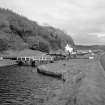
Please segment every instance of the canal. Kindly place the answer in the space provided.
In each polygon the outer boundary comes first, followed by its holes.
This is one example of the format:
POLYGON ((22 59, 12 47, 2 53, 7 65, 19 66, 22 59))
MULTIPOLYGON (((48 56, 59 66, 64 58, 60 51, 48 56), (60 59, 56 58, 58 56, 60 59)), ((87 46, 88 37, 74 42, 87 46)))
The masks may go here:
POLYGON ((0 105, 42 105, 47 101, 56 96, 57 93, 53 92, 57 89, 63 88, 62 87, 62 81, 58 80, 54 78, 41 75, 36 72, 36 68, 28 67, 29 66, 25 67, 19 66, 13 65, 15 66, 1 67, 0 68, 0 105))

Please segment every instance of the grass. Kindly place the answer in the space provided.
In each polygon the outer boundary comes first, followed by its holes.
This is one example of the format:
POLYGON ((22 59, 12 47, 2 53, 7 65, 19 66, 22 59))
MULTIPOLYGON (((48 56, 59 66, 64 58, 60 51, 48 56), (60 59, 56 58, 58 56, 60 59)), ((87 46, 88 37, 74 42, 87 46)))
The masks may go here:
POLYGON ((105 69, 105 53, 104 55, 102 55, 100 60, 102 67, 103 65, 104 71, 105 69))
POLYGON ((105 103, 105 78, 102 71, 103 71, 103 69, 100 64, 98 59, 92 60, 84 59, 80 59, 82 60, 72 60, 66 64, 69 76, 68 75, 68 79, 63 85, 62 93, 55 98, 50 101, 52 102, 48 102, 53 104, 47 104, 50 105, 104 105, 105 103), (81 75, 80 73, 81 71, 81 75))

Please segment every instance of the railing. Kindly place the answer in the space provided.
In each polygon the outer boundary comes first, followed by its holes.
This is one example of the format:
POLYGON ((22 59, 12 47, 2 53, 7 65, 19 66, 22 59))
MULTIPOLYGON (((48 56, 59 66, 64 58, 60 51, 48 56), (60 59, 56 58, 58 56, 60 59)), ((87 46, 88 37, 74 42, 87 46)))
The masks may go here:
POLYGON ((54 61, 54 58, 50 56, 49 57, 43 56, 39 57, 33 56, 31 57, 17 57, 17 61, 19 65, 28 65, 37 66, 38 64, 42 64, 52 62, 54 61))

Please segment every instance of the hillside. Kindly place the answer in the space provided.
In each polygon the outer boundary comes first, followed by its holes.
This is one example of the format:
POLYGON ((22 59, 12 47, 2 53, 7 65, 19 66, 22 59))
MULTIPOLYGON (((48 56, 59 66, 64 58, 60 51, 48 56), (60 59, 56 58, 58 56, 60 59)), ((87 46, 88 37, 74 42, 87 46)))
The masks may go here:
POLYGON ((85 50, 90 50, 88 49, 95 50, 101 50, 105 51, 105 45, 76 45, 77 50, 78 49, 85 50))
POLYGON ((27 48, 35 50, 41 50, 39 51, 49 52, 47 51, 52 50, 63 49, 66 43, 67 42, 68 42, 72 45, 74 45, 74 43, 71 37, 69 36, 61 30, 50 26, 41 26, 37 24, 37 22, 32 21, 11 11, 10 10, 0 9, 0 51, 5 50, 11 49, 16 50, 27 49, 27 48))

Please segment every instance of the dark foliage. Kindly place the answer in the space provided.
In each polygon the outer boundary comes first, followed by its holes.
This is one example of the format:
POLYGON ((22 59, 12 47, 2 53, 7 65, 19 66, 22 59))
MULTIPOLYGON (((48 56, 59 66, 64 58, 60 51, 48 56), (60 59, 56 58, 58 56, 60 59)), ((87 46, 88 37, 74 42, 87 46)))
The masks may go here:
POLYGON ((48 26, 41 26, 37 24, 38 23, 32 21, 9 10, 1 9, 0 10, 0 32, 4 35, 0 34, 0 39, 4 39, 8 40, 9 49, 17 49, 30 48, 36 50, 44 51, 47 52, 51 49, 55 50, 59 49, 63 49, 67 41, 71 44, 74 45, 74 43, 71 37, 66 34, 62 31, 58 29, 48 26))
POLYGON ((5 40, 0 39, 0 51, 3 51, 8 49, 8 45, 5 40))

